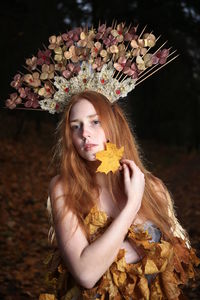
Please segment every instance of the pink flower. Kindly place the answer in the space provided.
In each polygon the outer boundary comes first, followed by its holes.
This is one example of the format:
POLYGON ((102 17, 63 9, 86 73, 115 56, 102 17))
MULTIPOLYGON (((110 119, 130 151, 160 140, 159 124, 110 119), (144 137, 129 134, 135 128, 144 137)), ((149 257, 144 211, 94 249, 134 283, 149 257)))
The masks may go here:
POLYGON ((121 57, 119 58, 117 63, 114 63, 114 67, 117 71, 121 72, 124 68, 126 64, 127 60, 125 57, 121 57))
POLYGON ((125 33, 124 38, 125 41, 130 41, 134 39, 136 40, 138 37, 136 34, 136 27, 131 27, 129 31, 125 33))
POLYGON ((22 78, 20 74, 16 74, 14 77, 14 80, 10 83, 12 84, 10 84, 13 88, 18 89, 21 87, 22 82, 22 78))
POLYGON ((25 82, 30 86, 35 87, 39 87, 41 84, 40 78, 39 80, 40 74, 37 72, 32 73, 34 74, 28 74, 24 75, 24 82, 25 82))
POLYGON ((106 46, 106 48, 110 46, 118 44, 117 43, 117 38, 110 34, 108 37, 104 38, 103 37, 103 42, 106 46))
POLYGON ((138 78, 138 71, 137 67, 135 63, 131 63, 131 61, 126 59, 125 57, 121 57, 119 58, 117 63, 114 63, 114 66, 117 71, 122 72, 127 75, 133 78, 134 79, 138 78))
POLYGON ((31 107, 35 108, 39 107, 38 97, 39 99, 38 95, 33 92, 30 91, 30 89, 27 93, 27 99, 29 99, 25 102, 24 106, 29 108, 31 107))
POLYGON ((130 59, 126 64, 124 68, 123 73, 131 77, 133 78, 131 79, 137 79, 138 77, 138 70, 136 64, 134 63, 131 64, 131 63, 130 59))
POLYGON ((167 49, 161 49, 163 50, 159 50, 156 54, 152 56, 152 63, 155 64, 161 64, 161 65, 166 63, 168 55, 169 55, 169 50, 167 49))
POLYGON ((6 107, 8 107, 9 109, 13 109, 17 106, 16 105, 21 103, 22 101, 22 100, 17 93, 12 93, 11 95, 10 93, 10 98, 6 100, 6 107))
POLYGON ((92 68, 98 70, 96 71, 101 71, 102 67, 103 67, 104 63, 101 59, 100 57, 96 58, 95 59, 93 65, 92 63, 92 68))
POLYGON ((37 56, 38 56, 37 63, 39 65, 43 65, 44 63, 48 65, 49 65, 51 61, 50 60, 51 54, 51 50, 48 49, 44 51, 39 50, 37 56))
POLYGON ((26 63, 31 70, 35 70, 37 66, 37 61, 38 61, 37 57, 33 56, 32 58, 26 59, 26 63))
POLYGON ((23 87, 19 88, 19 90, 18 90, 20 98, 26 98, 26 89, 29 89, 27 88, 21 88, 23 87))
POLYGON ((80 70, 80 65, 78 64, 74 65, 76 64, 69 63, 66 67, 66 71, 65 69, 62 73, 62 75, 67 79, 74 75, 74 74, 78 74, 80 70))
POLYGON ((40 88, 38 92, 38 95, 46 98, 50 98, 54 93, 54 90, 51 84, 51 83, 48 82, 44 84, 44 87, 40 88))
POLYGON ((78 28, 73 28, 75 29, 71 30, 67 33, 62 34, 62 38, 66 43, 67 48, 68 48, 74 44, 74 42, 75 42, 79 41, 80 37, 80 35, 81 31, 82 31, 80 27, 76 27, 78 28))
POLYGON ((107 29, 105 24, 101 24, 103 25, 99 26, 98 31, 95 37, 97 41, 98 40, 101 39, 104 41, 108 42, 109 38, 107 37, 109 36, 113 28, 111 27, 107 27, 107 29), (108 41, 107 39, 108 38, 108 41))

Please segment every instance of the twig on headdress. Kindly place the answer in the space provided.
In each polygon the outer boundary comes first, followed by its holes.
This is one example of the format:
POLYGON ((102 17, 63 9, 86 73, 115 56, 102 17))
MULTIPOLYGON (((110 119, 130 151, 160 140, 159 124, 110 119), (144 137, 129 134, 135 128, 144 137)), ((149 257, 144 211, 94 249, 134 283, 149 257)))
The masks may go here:
MULTIPOLYGON (((156 54, 167 42, 166 40, 152 55, 152 56, 156 54)), ((140 74, 143 74, 145 71, 145 74, 147 69, 143 70, 140 74)), ((153 68, 153 67, 149 69, 148 72, 153 68)), ((170 55, 171 55, 171 54, 170 53, 170 55)))
MULTIPOLYGON (((18 73, 22 76, 26 75, 21 71, 18 71, 18 73)), ((26 68, 24 66, 21 67, 26 68)))
MULTIPOLYGON (((30 73, 33 74, 33 70, 28 69, 27 67, 23 65, 22 67, 30 73)), ((21 73, 24 75, 26 74, 21 73)))
POLYGON ((88 21, 85 27, 86 29, 86 31, 87 35, 88 33, 88 21))
POLYGON ((125 34, 128 33, 131 27, 132 23, 130 23, 129 26, 128 26, 126 31, 125 34))
MULTIPOLYGON (((157 67, 157 64, 154 65, 148 69, 146 69, 139 74, 139 77, 140 79, 146 75, 150 72, 157 67)), ((174 51, 170 53, 167 57, 167 59, 174 54, 177 50, 174 50, 174 51)), ((170 47, 169 50, 171 49, 170 47)))
POLYGON ((151 55, 155 55, 168 41, 167 40, 151 55))
POLYGON ((125 52, 127 50, 130 44, 130 41, 128 41, 127 46, 126 45, 125 52))
POLYGON ((147 26, 146 24, 139 36, 138 39, 140 39, 140 38, 144 32, 147 26))
POLYGON ((38 71, 39 74, 43 74, 41 73, 43 72, 36 67, 35 70, 38 71))
MULTIPOLYGON (((120 73, 120 77, 119 75, 118 81, 120 81, 120 80, 124 74, 121 70, 119 73, 120 73)), ((128 76, 126 75, 125 75, 122 81, 128 76)))
MULTIPOLYGON (((140 78, 147 74, 147 73, 151 72, 151 70, 155 68, 156 66, 157 68, 157 64, 156 64, 152 66, 148 69, 146 69, 140 72, 139 76, 140 78)), ((175 49, 174 51, 170 53, 167 57, 167 59, 171 56, 177 51, 175 49)), ((169 50, 172 48, 170 47, 168 50, 169 50)))
MULTIPOLYGON (((40 108, 29 108, 17 107, 13 108, 16 110, 24 110, 28 111, 26 110, 40 111, 46 111, 40 108)), ((4 107, 1 108, 5 109, 10 109, 8 107, 4 106, 4 107)))
POLYGON ((179 56, 179 54, 177 55, 168 61, 164 64, 162 65, 150 74, 141 80, 136 83, 135 86, 139 85, 139 84, 151 76, 165 66, 171 62, 179 56))

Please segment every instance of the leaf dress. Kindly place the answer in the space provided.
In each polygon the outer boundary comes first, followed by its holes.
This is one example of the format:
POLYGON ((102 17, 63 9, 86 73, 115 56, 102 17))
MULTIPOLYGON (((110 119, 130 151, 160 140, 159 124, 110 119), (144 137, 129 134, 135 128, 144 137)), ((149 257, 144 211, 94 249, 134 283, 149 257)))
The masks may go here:
MULTIPOLYGON (((163 239, 161 231, 149 220, 141 225, 131 225, 128 231, 126 238, 142 249, 144 254, 140 261, 136 263, 126 263, 125 256, 125 249, 120 249, 115 260, 108 269, 98 281, 93 288, 87 289, 81 286, 75 281, 65 265, 57 247, 57 246, 52 247, 52 250, 44 262, 47 267, 47 271, 45 283, 49 292, 40 294, 39 300, 62 300, 103 299, 117 300, 122 299, 133 300, 138 299, 145 300, 180 299, 181 291, 181 287, 187 283, 189 279, 194 279, 196 272, 194 267, 198 265, 200 261, 197 257, 193 248, 181 236, 181 227, 177 220, 176 232, 174 234, 174 245, 163 239)), ((112 218, 107 216, 105 212, 98 209, 96 204, 84 219, 84 223, 89 231, 89 243, 91 243, 101 235, 112 222, 112 218)), ((53 226, 50 200, 48 196, 47 207, 50 216, 52 236, 54 239, 55 235, 53 226)))

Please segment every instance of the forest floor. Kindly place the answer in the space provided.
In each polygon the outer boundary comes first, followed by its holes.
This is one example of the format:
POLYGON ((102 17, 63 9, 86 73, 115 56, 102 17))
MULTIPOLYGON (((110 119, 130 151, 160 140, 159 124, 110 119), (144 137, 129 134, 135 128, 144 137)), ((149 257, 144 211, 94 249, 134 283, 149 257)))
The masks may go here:
MULTIPOLYGON (((0 255, 1 259, 0 272, 0 300, 9 300, 38 299, 38 295, 45 291, 43 282, 45 271, 43 261, 50 248, 47 242, 47 237, 49 226, 46 205, 48 185, 51 178, 55 175, 54 170, 50 163, 52 155, 52 148, 54 141, 54 127, 50 124, 43 124, 39 132, 31 121, 22 130, 20 135, 13 135, 14 129, 8 128, 0 133, 1 142, 0 153, 0 207, 1 211, 0 228, 0 255)), ((188 231, 191 241, 193 247, 197 249, 197 255, 200 256, 200 246, 199 242, 200 232, 199 220, 200 216, 200 153, 192 152, 188 154, 184 149, 172 146, 171 147, 150 141, 141 141, 140 145, 143 150, 143 155, 150 171, 155 175, 163 180, 169 189, 173 196, 178 217, 181 223, 188 231)), ((198 277, 196 281, 191 283, 185 291, 189 299, 200 299, 200 278, 198 277)))

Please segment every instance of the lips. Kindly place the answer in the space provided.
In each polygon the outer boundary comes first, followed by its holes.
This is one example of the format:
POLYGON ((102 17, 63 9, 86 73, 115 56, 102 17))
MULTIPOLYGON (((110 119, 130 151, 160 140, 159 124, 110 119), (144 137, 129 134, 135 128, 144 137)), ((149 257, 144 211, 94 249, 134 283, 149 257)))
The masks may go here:
POLYGON ((96 144, 86 144, 84 147, 84 148, 85 151, 89 151, 95 147, 95 146, 99 146, 96 144))

